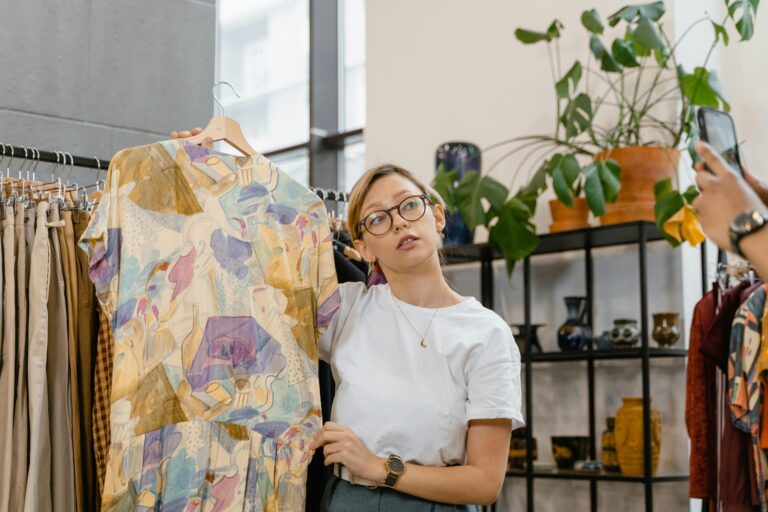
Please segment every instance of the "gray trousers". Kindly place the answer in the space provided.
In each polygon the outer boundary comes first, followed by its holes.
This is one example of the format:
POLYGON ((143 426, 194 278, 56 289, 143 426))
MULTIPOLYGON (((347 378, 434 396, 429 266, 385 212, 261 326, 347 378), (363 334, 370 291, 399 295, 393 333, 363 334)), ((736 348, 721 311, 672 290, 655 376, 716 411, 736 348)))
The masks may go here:
POLYGON ((370 489, 364 486, 355 485, 332 475, 326 487, 322 502, 321 512, 461 512, 478 512, 479 508, 473 505, 453 505, 434 502, 408 495, 386 487, 380 487, 376 489, 370 489))

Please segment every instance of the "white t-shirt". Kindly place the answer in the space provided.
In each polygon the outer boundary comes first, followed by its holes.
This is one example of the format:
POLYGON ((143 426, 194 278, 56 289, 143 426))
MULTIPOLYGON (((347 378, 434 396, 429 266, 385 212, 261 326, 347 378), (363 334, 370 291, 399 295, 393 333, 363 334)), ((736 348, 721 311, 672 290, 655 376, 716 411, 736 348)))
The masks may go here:
POLYGON ((367 287, 362 282, 340 283, 341 306, 319 343, 320 358, 331 363, 336 389, 331 416, 333 421, 351 429, 372 452, 379 456, 399 455, 406 461, 433 466, 465 463, 466 436, 470 419, 512 418, 514 430, 524 424, 521 408, 520 355, 509 326, 494 312, 484 307, 472 297, 458 304, 439 309, 425 338, 427 347, 420 346, 420 338, 436 310, 397 302, 419 335, 410 327, 396 306, 388 284, 367 287))

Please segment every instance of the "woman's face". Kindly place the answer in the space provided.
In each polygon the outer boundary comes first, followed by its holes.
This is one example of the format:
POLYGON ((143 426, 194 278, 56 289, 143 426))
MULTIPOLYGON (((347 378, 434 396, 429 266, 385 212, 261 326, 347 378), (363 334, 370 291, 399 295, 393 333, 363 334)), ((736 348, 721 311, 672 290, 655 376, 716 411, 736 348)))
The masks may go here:
MULTIPOLYGON (((410 221, 403 218, 397 209, 390 210, 392 224, 389 232, 381 236, 374 236, 364 228, 361 229, 361 239, 355 242, 357 248, 368 262, 377 261, 383 267, 398 271, 405 271, 421 264, 428 259, 436 256, 436 251, 445 222, 442 205, 432 205, 428 202, 423 216, 419 219, 410 221)), ((423 193, 413 182, 398 174, 389 174, 376 181, 368 192, 363 202, 360 219, 365 220, 373 214, 399 205, 409 197, 417 201, 423 193)), ((403 207, 404 213, 410 208, 421 206, 416 202, 409 201, 403 207)), ((387 223, 386 215, 377 218, 381 222, 387 223)), ((406 212, 405 217, 413 217, 406 212)))

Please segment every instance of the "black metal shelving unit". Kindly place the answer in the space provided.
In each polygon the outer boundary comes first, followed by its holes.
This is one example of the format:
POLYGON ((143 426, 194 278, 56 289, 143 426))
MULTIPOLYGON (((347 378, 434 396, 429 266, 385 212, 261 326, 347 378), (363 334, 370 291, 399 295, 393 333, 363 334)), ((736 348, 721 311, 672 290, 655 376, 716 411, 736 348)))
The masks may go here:
MULTIPOLYGON (((522 359, 525 369, 525 414, 527 425, 527 437, 526 470, 507 472, 507 478, 526 478, 527 512, 534 512, 534 484, 536 479, 562 479, 588 481, 590 485, 590 497, 591 511, 596 512, 598 508, 597 482, 632 482, 644 485, 645 512, 653 512, 653 484, 658 483, 688 481, 688 475, 651 475, 650 427, 650 360, 657 358, 685 358, 688 350, 657 348, 649 346, 647 243, 665 240, 653 222, 640 221, 540 236, 540 245, 523 263, 524 323, 527 331, 531 323, 531 258, 541 255, 575 251, 583 251, 585 259, 585 281, 588 323, 594 333, 593 316, 594 279, 593 250, 606 247, 637 245, 639 254, 639 274, 641 343, 640 348, 604 350, 595 350, 590 339, 585 351, 576 352, 550 352, 539 354, 530 354, 529 340, 522 359), (590 458, 596 460, 597 437, 595 411, 595 360, 635 359, 641 361, 643 403, 644 407, 644 476, 632 477, 609 473, 591 474, 572 471, 536 471, 533 467, 532 437, 533 433, 532 374, 535 364, 543 362, 563 362, 584 361, 587 367, 590 458)), ((481 300, 484 306, 493 309, 493 261, 503 257, 487 244, 473 244, 461 246, 448 247, 444 250, 447 265, 474 262, 480 262, 481 284, 481 300)), ((702 244, 701 253, 702 293, 707 291, 706 264, 706 244, 702 244)))

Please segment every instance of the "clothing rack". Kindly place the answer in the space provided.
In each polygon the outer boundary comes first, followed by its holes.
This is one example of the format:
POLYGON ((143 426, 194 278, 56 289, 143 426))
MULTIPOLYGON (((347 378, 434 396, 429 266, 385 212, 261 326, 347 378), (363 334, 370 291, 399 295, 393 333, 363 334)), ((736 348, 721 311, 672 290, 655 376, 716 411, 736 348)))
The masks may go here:
POLYGON ((0 155, 5 158, 28 160, 33 160, 36 162, 44 162, 65 165, 72 165, 76 167, 96 169, 106 171, 110 165, 110 160, 102 160, 97 157, 85 157, 72 154, 68 152, 39 150, 33 147, 20 146, 16 146, 8 144, 0 143, 0 155))

